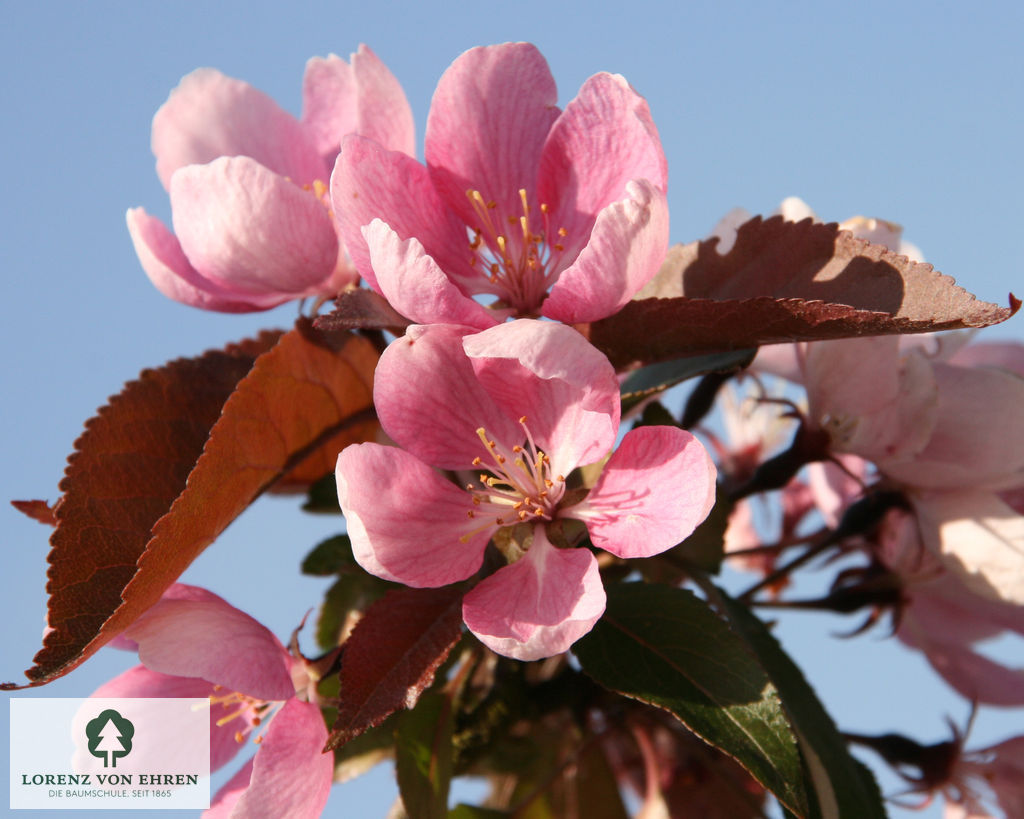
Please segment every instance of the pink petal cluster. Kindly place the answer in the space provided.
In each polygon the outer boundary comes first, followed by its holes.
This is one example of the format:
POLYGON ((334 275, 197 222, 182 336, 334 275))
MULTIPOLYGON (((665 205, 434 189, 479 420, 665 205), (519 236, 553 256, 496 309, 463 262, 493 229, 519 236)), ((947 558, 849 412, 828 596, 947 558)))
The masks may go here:
POLYGON ((946 800, 945 819, 984 819, 1001 815, 1007 817, 1024 816, 1024 736, 1017 736, 987 748, 961 754, 955 763, 949 782, 943 787, 942 792, 946 800))
POLYGON ((222 312, 262 311, 292 299, 310 296, 330 297, 358 278, 347 259, 336 230, 328 193, 328 181, 344 134, 358 132, 395 151, 413 153, 412 114, 397 80, 370 50, 362 45, 349 64, 335 56, 310 59, 305 69, 302 118, 298 120, 257 89, 211 69, 199 69, 186 76, 153 118, 152 143, 159 178, 170 194, 174 233, 140 207, 127 211, 127 224, 138 256, 150 280, 166 296, 192 306, 222 312))
POLYGON ((333 755, 321 753, 328 735, 319 707, 305 699, 312 685, 303 662, 291 656, 277 638, 261 624, 211 592, 195 587, 175 583, 158 602, 123 633, 118 645, 137 649, 141 664, 107 682, 93 693, 94 697, 209 697, 211 701, 211 771, 222 767, 238 753, 247 737, 258 729, 259 750, 216 795, 205 817, 252 816, 318 816, 326 802, 333 778, 333 755))
POLYGON ((925 749, 931 752, 931 765, 925 764, 922 777, 903 776, 917 786, 913 791, 927 795, 927 801, 919 807, 925 807, 938 794, 945 801, 943 819, 1014 819, 1024 815, 1024 736, 1016 736, 989 747, 973 751, 963 750, 964 739, 954 727, 954 739, 925 749))
POLYGON ((382 426, 399 447, 368 443, 347 447, 339 456, 336 474, 339 498, 358 562, 374 575, 416 587, 436 587, 464 580, 480 570, 488 543, 494 535, 518 526, 516 544, 505 548, 507 564, 480 581, 463 599, 464 622, 479 639, 498 653, 526 661, 556 655, 589 630, 604 611, 605 596, 594 553, 584 548, 557 548, 553 530, 568 518, 584 522, 594 545, 624 559, 661 553, 686 537, 706 516, 714 503, 716 470, 702 445, 690 434, 673 427, 642 427, 627 433, 585 498, 566 483, 575 467, 600 462, 613 448, 619 429, 620 403, 617 377, 608 360, 567 325, 521 319, 478 332, 454 325, 413 326, 384 352, 375 375, 374 400, 382 426))
POLYGON ((923 543, 918 521, 914 514, 894 508, 886 514, 874 544, 874 552, 881 562, 900 577, 905 602, 898 617, 896 635, 904 643, 921 651, 932 666, 950 685, 967 699, 977 702, 1009 707, 1024 705, 1024 668, 1009 667, 985 656, 976 649, 976 643, 1010 632, 1024 636, 1024 607, 977 594, 961 575, 947 570, 941 561, 923 543))
POLYGON ((646 101, 620 76, 602 73, 589 78, 563 112, 558 108, 556 86, 542 54, 531 44, 512 43, 468 50, 442 76, 433 99, 426 130, 425 166, 367 134, 346 136, 331 182, 332 197, 346 245, 360 274, 401 313, 417 323, 454 323, 484 329, 511 316, 544 316, 566 322, 592 321, 614 313, 654 275, 663 259, 668 244, 667 165, 646 101))

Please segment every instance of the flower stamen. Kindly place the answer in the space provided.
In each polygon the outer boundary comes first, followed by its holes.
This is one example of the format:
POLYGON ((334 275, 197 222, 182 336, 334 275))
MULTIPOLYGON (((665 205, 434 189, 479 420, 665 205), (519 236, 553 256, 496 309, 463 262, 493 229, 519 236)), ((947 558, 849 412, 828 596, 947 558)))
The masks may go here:
POLYGON ((485 200, 480 191, 471 189, 466 192, 478 224, 469 228, 470 265, 475 266, 479 261, 488 272, 487 280, 492 286, 491 292, 500 300, 521 314, 537 314, 548 289, 562 270, 562 255, 566 248, 562 240, 549 244, 549 239, 564 239, 569 232, 563 227, 552 230, 549 208, 545 202, 540 205, 542 229, 535 231, 531 225, 531 208, 526 189, 518 190, 522 211, 521 215, 507 215, 503 220, 499 214, 491 214, 499 207, 494 200, 485 200), (500 227, 503 223, 512 226, 518 225, 520 230, 507 234, 500 227))
MULTIPOLYGON (((518 522, 553 519, 559 502, 564 492, 564 478, 560 475, 552 478, 550 474, 550 459, 537 445, 523 416, 519 420, 526 442, 507 449, 489 436, 483 427, 477 429, 477 436, 489 455, 493 465, 478 473, 476 485, 467 483, 466 488, 471 495, 473 506, 467 515, 468 519, 478 519, 478 511, 491 520, 461 536, 462 543, 490 528, 508 525, 510 512, 518 522)), ((472 462, 475 467, 483 467, 483 459, 477 456, 472 462)))

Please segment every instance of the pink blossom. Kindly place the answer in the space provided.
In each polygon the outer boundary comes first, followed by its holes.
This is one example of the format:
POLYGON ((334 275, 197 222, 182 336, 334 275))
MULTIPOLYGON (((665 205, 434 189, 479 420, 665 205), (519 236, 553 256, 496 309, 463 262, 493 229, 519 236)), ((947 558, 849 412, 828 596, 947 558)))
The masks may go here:
POLYGON ((258 751, 216 795, 207 817, 248 816, 318 816, 327 799, 333 776, 333 756, 322 752, 328 734, 318 706, 307 700, 314 687, 303 660, 292 657, 269 630, 219 597, 199 587, 174 584, 158 602, 125 631, 119 645, 136 647, 142 663, 106 683, 92 694, 97 697, 209 697, 211 702, 211 771, 220 768, 239 752, 247 736, 257 732, 258 751))
POLYGON ((646 102, 621 76, 602 73, 589 78, 563 112, 557 106, 557 89, 546 62, 534 46, 522 42, 467 50, 442 76, 434 96, 426 128, 425 165, 367 136, 346 136, 331 182, 334 207, 356 268, 397 310, 419 324, 451 322, 483 329, 512 316, 545 316, 565 322, 592 321, 615 312, 653 276, 664 258, 668 243, 667 164, 646 102), (489 310, 473 297, 493 299, 489 310))
POLYGON ((999 815, 996 810, 1001 810, 1004 817, 1024 817, 1024 736, 1017 736, 987 748, 958 755, 948 781, 940 788, 947 802, 945 819, 979 819, 999 815))
POLYGON ((527 661, 560 653, 591 628, 605 608, 605 596, 595 556, 588 548, 556 548, 567 519, 583 521, 594 545, 625 559, 661 553, 685 538, 712 508, 715 492, 715 469, 705 450, 692 435, 673 427, 642 427, 627 433, 585 498, 567 482, 575 467, 600 462, 614 446, 619 427, 620 402, 616 375, 608 360, 571 328, 551 322, 519 320, 478 332, 451 325, 413 326, 384 352, 375 375, 374 399, 383 428, 401 449, 370 443, 347 447, 339 456, 337 470, 338 494, 357 560, 374 575, 416 587, 436 587, 464 580, 480 570, 491 537, 502 549, 509 563, 483 579, 464 597, 463 614, 468 628, 496 652, 527 661), (455 483, 438 469, 456 472, 455 483))
POLYGON ((302 118, 298 120, 252 86, 205 67, 186 76, 153 118, 152 141, 158 176, 170 195, 175 234, 140 207, 127 211, 128 228, 143 268, 156 287, 170 298, 195 307, 224 312, 248 312, 268 309, 291 299, 313 296, 329 297, 357 279, 337 235, 326 185, 344 134, 357 131, 397 151, 413 152, 412 114, 396 79, 369 49, 362 45, 348 64, 336 56, 310 59, 305 69, 302 118))
POLYGON ((886 514, 877 538, 876 554, 884 565, 900 577, 905 601, 901 608, 896 635, 904 643, 923 652, 931 665, 954 688, 969 700, 1003 706, 1024 706, 1024 668, 1010 668, 986 657, 976 650, 975 643, 1009 631, 1024 636, 1024 607, 991 596, 972 587, 964 573, 951 571, 922 540, 921 532, 934 529, 926 523, 922 528, 915 515, 901 509, 892 509, 886 514))
MULTIPOLYGON (((924 804, 904 806, 923 808, 930 804, 934 797, 940 795, 944 802, 943 819, 1016 819, 1024 814, 1024 736, 1016 736, 989 747, 972 751, 964 751, 964 736, 953 726, 954 738, 930 746, 908 745, 917 752, 906 753, 907 741, 894 761, 901 776, 914 787, 911 792, 926 795, 924 804), (920 774, 909 773, 905 768, 920 769, 920 774)), ((882 737, 882 749, 887 738, 882 737)))

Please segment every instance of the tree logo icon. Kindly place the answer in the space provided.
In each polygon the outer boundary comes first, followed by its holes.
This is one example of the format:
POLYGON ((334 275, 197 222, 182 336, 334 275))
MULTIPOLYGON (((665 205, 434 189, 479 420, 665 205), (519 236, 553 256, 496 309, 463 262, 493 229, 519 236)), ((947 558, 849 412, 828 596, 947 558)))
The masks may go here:
POLYGON ((88 740, 88 750, 93 756, 104 759, 104 767, 116 767, 117 758, 128 756, 132 749, 132 740, 135 730, 133 723, 114 709, 106 709, 86 724, 86 733, 88 740))

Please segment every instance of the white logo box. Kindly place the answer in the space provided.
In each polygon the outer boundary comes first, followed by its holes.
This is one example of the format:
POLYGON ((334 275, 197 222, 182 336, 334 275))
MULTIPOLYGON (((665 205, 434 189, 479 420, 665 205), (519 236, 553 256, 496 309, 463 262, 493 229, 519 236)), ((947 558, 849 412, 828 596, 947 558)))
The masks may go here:
POLYGON ((158 698, 29 698, 10 698, 10 809, 205 809, 210 804, 210 715, 208 699, 158 698))

